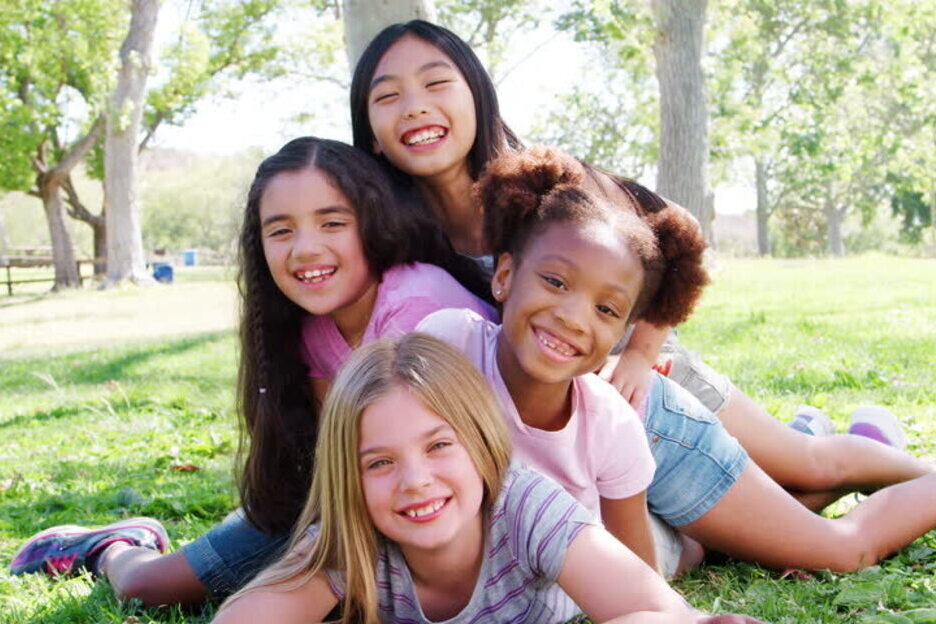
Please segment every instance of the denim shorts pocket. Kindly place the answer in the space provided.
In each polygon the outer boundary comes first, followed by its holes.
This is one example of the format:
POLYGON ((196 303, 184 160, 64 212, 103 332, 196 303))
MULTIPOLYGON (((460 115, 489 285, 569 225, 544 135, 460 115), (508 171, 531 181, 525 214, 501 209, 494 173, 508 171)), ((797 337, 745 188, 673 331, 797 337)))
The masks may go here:
POLYGON ((662 402, 664 408, 669 411, 681 414, 695 421, 715 424, 718 418, 695 397, 685 389, 669 379, 661 378, 662 402))

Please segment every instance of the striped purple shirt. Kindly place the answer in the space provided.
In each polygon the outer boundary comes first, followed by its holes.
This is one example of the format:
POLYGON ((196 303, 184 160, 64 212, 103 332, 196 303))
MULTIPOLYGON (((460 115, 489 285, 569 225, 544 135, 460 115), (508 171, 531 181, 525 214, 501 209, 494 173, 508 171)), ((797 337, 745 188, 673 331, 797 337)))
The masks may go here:
MULTIPOLYGON (((533 470, 514 464, 508 472, 504 486, 487 523, 486 550, 479 576, 470 600, 458 615, 445 622, 454 624, 509 623, 551 624, 565 622, 581 611, 555 582, 560 574, 569 545, 583 527, 593 523, 588 512, 555 482, 533 470)), ((394 543, 382 539, 379 548, 377 575, 380 614, 383 621, 404 624, 430 624, 419 605, 405 560, 394 543)), ((340 574, 328 573, 330 583, 341 599, 342 583, 340 574)))

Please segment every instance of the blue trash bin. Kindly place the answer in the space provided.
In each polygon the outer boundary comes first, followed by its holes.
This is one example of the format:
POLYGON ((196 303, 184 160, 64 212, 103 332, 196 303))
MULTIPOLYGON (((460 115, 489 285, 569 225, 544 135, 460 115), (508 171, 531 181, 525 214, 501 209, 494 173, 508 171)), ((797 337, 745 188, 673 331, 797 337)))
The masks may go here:
POLYGON ((168 263, 161 263, 153 263, 152 267, 153 269, 153 277, 157 282, 164 283, 172 283, 174 279, 174 271, 172 265, 168 263))
POLYGON ((183 250, 182 254, 183 266, 197 266, 197 250, 183 250))

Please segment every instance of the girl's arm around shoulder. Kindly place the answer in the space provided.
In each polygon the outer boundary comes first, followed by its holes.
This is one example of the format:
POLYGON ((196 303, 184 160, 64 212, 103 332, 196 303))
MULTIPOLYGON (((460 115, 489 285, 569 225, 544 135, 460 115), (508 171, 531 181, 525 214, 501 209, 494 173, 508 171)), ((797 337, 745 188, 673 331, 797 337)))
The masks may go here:
POLYGON ((662 346, 669 332, 670 327, 658 327, 638 319, 630 339, 624 350, 618 356, 611 356, 601 370, 600 377, 612 385, 636 409, 640 410, 649 391, 651 380, 650 372, 658 357, 662 346))
POLYGON ((302 584, 295 588, 279 590, 273 587, 267 587, 246 593, 224 604, 212 624, 252 624, 259 622, 275 620, 279 624, 306 624, 322 622, 338 601, 323 573, 318 573, 302 584))
POLYGON ((569 546, 558 582, 562 588, 593 622, 624 624, 762 624, 759 620, 739 615, 709 616, 691 608, 656 572, 601 527, 589 526, 581 530, 569 546))

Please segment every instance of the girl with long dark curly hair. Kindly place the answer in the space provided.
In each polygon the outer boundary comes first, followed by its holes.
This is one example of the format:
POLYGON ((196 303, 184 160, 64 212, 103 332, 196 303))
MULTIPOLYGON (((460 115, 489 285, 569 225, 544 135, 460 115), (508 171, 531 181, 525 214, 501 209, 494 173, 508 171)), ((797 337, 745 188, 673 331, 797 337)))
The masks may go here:
POLYGON ((261 163, 248 193, 240 239, 240 289, 242 304, 238 390, 243 466, 239 486, 242 507, 206 534, 170 554, 163 554, 169 541, 163 528, 155 519, 139 518, 96 529, 71 526, 49 528, 30 539, 12 559, 13 573, 45 572, 61 576, 85 568, 108 578, 119 597, 140 599, 146 605, 201 603, 208 595, 221 598, 239 589, 280 552, 304 502, 312 477, 319 408, 332 378, 354 348, 381 338, 404 335, 429 313, 447 307, 468 307, 489 318, 496 316, 492 307, 466 290, 442 266, 471 283, 474 264, 459 260, 431 221, 405 202, 395 202, 396 190, 371 157, 345 143, 305 136, 291 141, 261 163))

